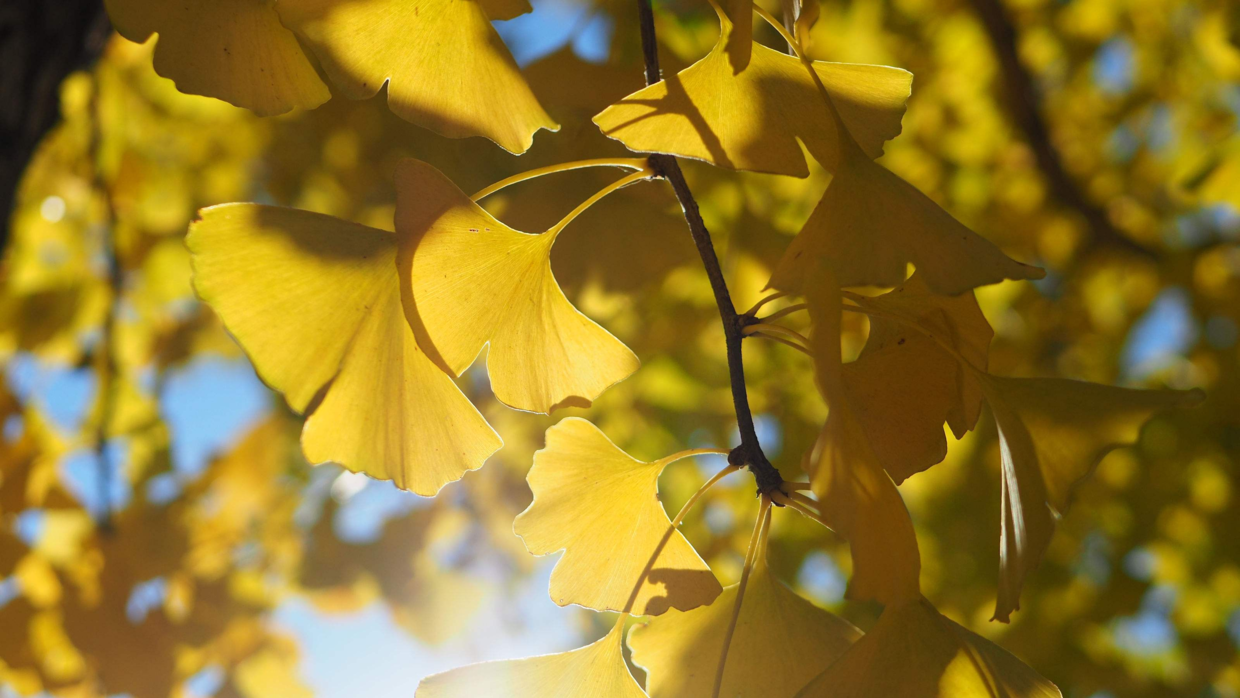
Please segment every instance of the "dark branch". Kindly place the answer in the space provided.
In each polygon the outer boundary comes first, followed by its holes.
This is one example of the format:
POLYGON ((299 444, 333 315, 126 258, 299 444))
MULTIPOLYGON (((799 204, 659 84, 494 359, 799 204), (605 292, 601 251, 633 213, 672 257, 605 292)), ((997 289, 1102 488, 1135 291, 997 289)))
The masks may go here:
POLYGON ((112 30, 101 0, 4 0, 0 5, 0 256, 7 242, 11 215, 21 177, 41 138, 60 119, 59 92, 62 81, 71 71, 87 66, 98 57, 112 30))
MULTIPOLYGON (((709 279, 724 329, 731 388, 741 442, 729 455, 729 462, 734 465, 745 465, 753 473, 760 493, 767 494, 779 488, 783 481, 778 471, 767 459, 758 440, 748 399, 744 373, 742 346, 744 321, 736 310, 727 287, 711 238, 694 197, 675 158, 665 154, 650 155, 649 161, 655 173, 670 183, 678 200, 709 279)), ((638 0, 641 34, 647 85, 661 81, 651 0, 638 0)))
POLYGON ((1094 245, 1114 247, 1148 257, 1155 257, 1157 253, 1126 236, 1111 223, 1105 211, 1086 197, 1068 172, 1052 142, 1048 126, 1041 113, 1038 89, 1033 77, 1021 61, 1017 52, 1017 40, 1016 31, 1001 0, 970 0, 971 5, 984 25, 1000 64, 1005 85, 1006 105, 1012 119, 1024 135, 1034 152, 1037 163, 1048 182, 1052 194, 1058 201, 1079 213, 1093 232, 1094 245))

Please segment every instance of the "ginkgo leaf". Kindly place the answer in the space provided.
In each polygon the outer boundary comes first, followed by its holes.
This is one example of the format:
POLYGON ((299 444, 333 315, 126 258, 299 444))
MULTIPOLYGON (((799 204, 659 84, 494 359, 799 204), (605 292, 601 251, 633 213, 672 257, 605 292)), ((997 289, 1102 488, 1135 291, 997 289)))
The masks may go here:
POLYGON ((193 256, 195 291, 212 307, 249 356, 262 380, 284 394, 291 408, 307 415, 301 443, 311 462, 331 461, 424 495, 433 495, 439 488, 481 464, 502 442, 450 379, 419 348, 402 312, 395 264, 396 240, 391 233, 304 211, 248 204, 230 204, 204 209, 186 239, 193 256))
POLYGON ((983 395, 977 377, 963 367, 939 342, 948 346, 973 366, 985 371, 993 332, 971 291, 954 297, 933 294, 916 273, 905 284, 886 294, 872 298, 856 297, 863 310, 872 312, 868 340, 857 360, 844 366, 843 378, 851 401, 881 464, 897 483, 943 460, 948 448, 942 425, 947 422, 958 439, 973 428, 980 415, 983 395))
POLYGON ((249 0, 185 0, 179 3, 160 0, 107 0, 106 6, 114 26, 120 34, 131 41, 144 42, 153 34, 159 34, 154 56, 154 67, 157 73, 173 80, 181 92, 215 97, 265 116, 285 113, 294 108, 314 108, 327 101, 331 95, 291 31, 282 26, 272 3, 249 0))
POLYGON ((856 418, 844 386, 840 342, 840 296, 826 271, 827 282, 809 297, 809 311, 813 328, 812 338, 815 367, 820 389, 829 406, 828 418, 805 466, 825 522, 849 541, 854 568, 847 592, 848 598, 892 603, 919 597, 920 556, 911 519, 897 488, 880 464, 862 425, 856 418))
POLYGON ((1042 269, 1012 260, 992 243, 969 229, 913 186, 874 161, 846 135, 840 142, 843 157, 822 199, 785 252, 769 282, 769 287, 793 294, 805 294, 823 264, 833 271, 841 287, 867 286, 896 286, 905 281, 908 262, 913 264, 931 292, 950 296, 1007 279, 1040 279, 1046 274, 1042 269))
POLYGON ((607 635, 590 645, 566 652, 521 659, 485 662, 455 669, 423 679, 415 693, 415 698, 477 698, 482 696, 512 698, 643 698, 645 694, 630 673, 623 658, 621 644, 623 623, 617 623, 607 635))
POLYGON ((874 628, 858 641, 837 661, 820 674, 798 694, 798 698, 937 698, 1060 698, 1061 693, 1055 686, 1007 651, 944 617, 925 599, 918 599, 886 608, 874 628))
POLYGON ((1007 623, 1012 612, 1019 609, 1019 597, 1026 575, 1036 567, 1053 534, 1057 519, 1068 507, 1073 491, 1111 450, 1135 442, 1145 421, 1157 411, 1195 405, 1203 399, 1202 391, 1137 390, 1055 378, 1013 378, 982 375, 981 385, 998 427, 1002 468, 1002 517, 1000 560, 1000 582, 994 618, 1007 623))
POLYGON ((847 398, 871 445, 878 463, 898 484, 908 477, 942 461, 946 457, 948 445, 943 425, 955 399, 953 378, 960 370, 955 360, 944 352, 930 339, 907 327, 889 342, 875 336, 873 323, 870 338, 858 359, 844 366, 843 375, 847 398))
MULTIPOLYGON (((720 695, 737 696, 789 697, 839 657, 862 634, 851 624, 803 599, 774 576, 760 553, 751 572, 726 663, 720 695)), ((651 698, 710 698, 724 640, 732 617, 738 585, 730 585, 711 605, 686 612, 671 611, 643 626, 635 626, 628 637, 634 664, 647 671, 646 689, 651 698)))
MULTIPOLYGON (((749 35, 740 33, 718 7, 721 29, 719 41, 708 55, 682 72, 630 95, 593 118, 603 133, 638 152, 659 152, 704 160, 720 167, 805 177, 808 171, 798 138, 824 167, 834 171, 840 157, 837 130, 810 75, 798 59, 747 40, 753 51, 744 70, 735 75, 729 48, 749 35)), ((815 70, 836 101, 848 127, 867 154, 877 158, 884 142, 898 134, 913 75, 904 70, 881 66, 813 62, 815 70)))
POLYGON ((624 344, 573 307, 555 280, 549 263, 553 234, 533 235, 515 231, 488 214, 435 168, 418 160, 403 160, 397 168, 396 229, 401 240, 399 264, 406 315, 430 357, 457 376, 475 360, 485 343, 491 344, 486 361, 493 392, 501 402, 518 409, 546 413, 562 405, 586 406, 607 388, 631 374, 640 365, 637 358, 624 344))
POLYGON ((625 611, 637 615, 656 615, 671 608, 687 610, 711 603, 722 590, 711 570, 679 531, 674 529, 657 496, 658 476, 670 461, 666 459, 649 462, 637 461, 613 444, 597 427, 583 419, 569 417, 546 431, 546 447, 536 453, 527 479, 535 499, 514 523, 514 530, 531 554, 544 555, 564 551, 550 578, 550 597, 559 605, 577 604, 597 610, 625 611))
POLYGON ((448 137, 485 136, 513 154, 527 151, 538 129, 559 129, 539 104, 481 6, 473 0, 281 0, 276 6, 281 19, 311 46, 334 86, 350 99, 370 99, 388 82, 388 106, 400 117, 448 137))

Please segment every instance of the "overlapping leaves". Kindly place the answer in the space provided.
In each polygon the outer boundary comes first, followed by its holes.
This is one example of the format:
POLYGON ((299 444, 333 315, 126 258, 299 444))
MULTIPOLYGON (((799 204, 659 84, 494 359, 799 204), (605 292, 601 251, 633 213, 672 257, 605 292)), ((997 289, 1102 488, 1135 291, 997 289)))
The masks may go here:
POLYGON ((558 129, 535 98, 489 20, 508 19, 531 9, 524 0, 410 2, 406 0, 282 0, 278 3, 247 0, 194 0, 172 3, 148 0, 109 0, 106 7, 120 34, 139 43, 158 33, 154 67, 186 93, 213 96, 264 115, 280 114, 295 108, 313 109, 331 97, 315 69, 315 58, 335 87, 349 99, 371 98, 387 83, 390 107, 400 117, 449 137, 485 136, 512 153, 526 152, 539 128, 558 129), (299 39, 313 50, 313 59, 303 51, 299 39))

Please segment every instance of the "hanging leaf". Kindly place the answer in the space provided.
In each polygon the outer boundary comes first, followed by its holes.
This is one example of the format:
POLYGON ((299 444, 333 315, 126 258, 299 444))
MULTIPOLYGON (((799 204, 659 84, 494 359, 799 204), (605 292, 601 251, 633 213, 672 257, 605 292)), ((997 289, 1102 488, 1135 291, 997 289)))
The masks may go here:
MULTIPOLYGON (((827 191, 778 264, 767 286, 790 293, 805 295, 809 286, 819 282, 816 271, 824 266, 832 270, 840 287, 895 286, 905 281, 908 263, 913 264, 931 292, 950 296, 1007 279, 1039 279, 1046 275, 1042 269, 1012 260, 991 242, 973 232, 910 184, 870 159, 870 155, 845 134, 840 141, 842 158, 827 191)), ((842 104, 838 108, 842 117, 846 113, 842 104)))
MULTIPOLYGON (((812 80, 799 59, 751 42, 753 52, 745 69, 735 75, 732 48, 749 33, 738 33, 722 10, 716 9, 722 27, 719 41, 707 56, 680 73, 630 95, 593 118, 604 134, 620 141, 634 151, 666 153, 703 160, 720 167, 805 177, 808 170, 798 139, 825 168, 834 171, 840 160, 837 131, 812 80)), ((814 62, 814 68, 836 101, 846 124, 869 157, 881 155, 883 143, 898 134, 913 75, 900 69, 878 66, 814 62)))
POLYGON ((414 698, 474 698, 480 696, 503 696, 507 698, 643 698, 645 694, 629 672, 621 653, 622 623, 617 623, 606 636, 592 644, 572 651, 523 659, 487 662, 466 666, 422 679, 414 698))
POLYGON ((331 96, 291 31, 282 26, 272 3, 249 0, 187 0, 176 2, 160 0, 106 0, 106 7, 113 24, 120 34, 131 41, 143 43, 154 34, 159 34, 154 56, 154 66, 157 73, 173 80, 181 92, 218 98, 263 116, 282 114, 295 108, 312 109, 327 101, 331 96))
POLYGON ((511 153, 523 153, 530 147, 534 133, 542 127, 553 131, 559 128, 542 109, 481 6, 473 0, 281 0, 275 5, 283 22, 294 30, 313 50, 334 86, 350 99, 370 99, 387 83, 389 108, 401 118, 449 137, 485 136, 511 153))
MULTIPOLYGON (((720 695, 788 698, 845 652, 861 634, 853 625, 803 599, 777 579, 767 567, 764 551, 759 553, 751 572, 728 655, 720 695)), ((707 698, 711 696, 723 642, 732 617, 738 585, 730 585, 711 605, 686 612, 671 611, 631 630, 629 641, 634 664, 647 671, 647 690, 651 698, 707 698)))
POLYGON ((551 271, 550 254, 555 234, 531 235, 508 228, 473 202, 438 170, 418 160, 403 160, 396 172, 397 199, 396 228, 401 241, 400 268, 406 314, 428 355, 457 376, 473 363, 485 343, 490 345, 487 362, 493 392, 500 401, 517 409, 547 413, 561 406, 587 406, 607 388, 631 374, 640 365, 636 356, 612 335, 575 309, 563 294, 551 271))
POLYGON ((958 439, 974 427, 981 413, 982 393, 978 379, 938 342, 944 343, 972 365, 985 371, 993 332, 971 292, 955 296, 934 295, 916 273, 906 283, 886 294, 872 298, 855 297, 863 311, 871 312, 869 337, 857 360, 844 366, 843 379, 850 399, 879 460, 896 483, 941 461, 946 456, 947 444, 942 425, 947 422, 958 439))
POLYGON ((998 426, 1002 464, 1002 527, 1000 553, 1000 583, 994 618, 1007 623, 1012 612, 1019 609, 1019 598, 1025 578, 1037 565, 1050 542, 1057 520, 1069 505, 1073 491, 1112 449, 1135 443, 1143 424, 1154 412, 1197 404, 1205 397, 1201 391, 1137 390, 1056 378, 1011 378, 983 375, 981 384, 998 426))
POLYGON ((568 418, 547 430, 545 448, 537 452, 527 480, 535 498, 527 510, 515 519, 514 530, 532 554, 546 555, 565 550, 550 577, 550 597, 561 606, 575 603, 596 610, 624 611, 637 615, 656 615, 672 608, 684 611, 713 602, 722 589, 712 572, 680 532, 674 529, 657 496, 658 477, 671 460, 637 461, 613 444, 595 425, 578 418, 568 418))
POLYGON ((230 204, 204 209, 186 238, 193 257, 195 290, 215 311, 248 354, 262 380, 285 395, 291 409, 307 415, 301 442, 307 458, 316 463, 331 461, 427 496, 479 466, 502 442, 447 375, 434 365, 418 346, 402 312, 395 264, 396 242, 393 234, 310 212, 249 204, 230 204))
POLYGON ((944 617, 925 599, 917 599, 886 608, 874 628, 857 642, 837 661, 820 674, 797 694, 798 698, 868 698, 872 696, 901 698, 1061 698, 1061 693, 1055 686, 1005 650, 944 617))
POLYGON ((849 541, 854 567, 847 594, 848 598, 893 603, 916 598, 920 595, 920 556, 911 519, 897 488, 880 464, 862 426, 855 416, 844 387, 840 339, 841 302, 838 288, 834 288, 828 271, 823 271, 827 282, 808 299, 813 332, 811 337, 816 374, 820 389, 829 406, 828 418, 805 464, 825 522, 849 541))

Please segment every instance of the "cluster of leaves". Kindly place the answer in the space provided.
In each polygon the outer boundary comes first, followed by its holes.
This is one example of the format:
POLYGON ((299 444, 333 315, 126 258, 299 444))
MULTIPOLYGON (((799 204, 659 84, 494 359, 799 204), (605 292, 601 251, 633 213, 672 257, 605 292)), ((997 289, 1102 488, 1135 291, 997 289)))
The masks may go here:
MULTIPOLYGON (((1006 279, 1039 278, 1042 271, 1013 261, 873 158, 899 130, 911 76, 897 69, 802 61, 816 12, 808 11, 788 40, 793 56, 754 42, 748 5, 719 9, 719 38, 705 59, 629 96, 565 95, 547 108, 567 125, 592 116, 600 131, 634 150, 704 160, 719 168, 805 177, 810 168, 797 142, 833 176, 825 194, 788 248, 771 258, 770 288, 744 317, 747 335, 779 339, 812 358, 819 391, 831 410, 817 436, 802 433, 808 481, 766 491, 738 582, 726 588, 677 528, 697 496, 672 520, 659 502, 659 474, 687 451, 645 462, 630 457, 584 419, 566 418, 548 430, 528 478, 534 501, 515 527, 531 554, 565 551, 552 576, 552 600, 622 614, 602 641, 562 655, 471 666, 426 680, 420 695, 642 695, 621 653, 627 615, 651 617, 628 636, 633 664, 645 669, 647 694, 884 695, 1052 694, 1054 687, 997 646, 941 616, 922 596, 922 556, 898 484, 946 458, 945 423, 959 439, 976 426, 985 402, 997 425, 1001 532, 996 617, 1005 621, 1019 605, 1021 586, 1046 552, 1074 489, 1115 445, 1132 443, 1150 413, 1197 400, 1196 393, 1128 390, 1059 379, 1003 378, 987 372, 992 332, 972 289, 1006 279), (879 601, 886 608, 868 634, 808 603, 775 578, 766 559, 773 503, 832 529, 851 544, 850 599, 879 601), (851 321, 869 317, 864 345, 851 321), (785 325, 807 316, 808 336, 785 325), (760 318, 770 302, 785 306, 760 318)), ((196 292, 218 314, 264 378, 305 419, 301 445, 309 462, 333 462, 427 496, 479 466, 501 447, 503 411, 481 414, 457 382, 486 345, 491 391, 503 405, 534 413, 586 407, 638 368, 634 352, 571 305, 553 274, 552 244, 571 221, 581 239, 603 227, 619 228, 609 239, 649 236, 673 261, 649 253, 655 276, 687 252, 660 237, 684 235, 662 201, 631 186, 664 174, 585 126, 526 156, 553 164, 507 177, 469 197, 442 171, 420 160, 387 161, 395 183, 395 232, 384 231, 383 211, 340 210, 363 196, 328 191, 303 203, 378 227, 293 208, 232 204, 204 209, 188 235, 196 292), (477 201, 528 177, 560 171, 584 155, 636 171, 591 193, 595 179, 584 177, 545 203, 523 194, 482 209, 477 201), (546 212, 584 188, 566 217, 546 212)), ((346 96, 369 97, 386 79, 393 112, 449 136, 483 135, 516 153, 550 120, 534 100, 538 65, 528 71, 532 92, 513 66, 480 10, 503 18, 504 9, 449 2, 436 11, 452 28, 435 30, 443 54, 410 62, 405 38, 435 22, 378 22, 367 12, 411 18, 380 3, 280 3, 239 8, 213 4, 214 19, 117 3, 111 8, 124 35, 140 39, 158 31, 154 66, 185 90, 218 96, 263 113, 319 105, 327 90, 310 61, 346 96), (473 68, 492 79, 479 94, 517 94, 515 110, 457 112, 432 90, 478 77, 473 68), (240 34, 194 43, 171 38, 204 21, 240 34), (448 57, 458 32, 479 57, 480 67, 448 57), (404 93, 405 79, 429 92, 404 93)), ((150 631, 196 649, 195 658, 163 661, 183 678, 206 666, 223 666, 240 678, 291 660, 274 637, 212 651, 210 640, 231 634, 192 614, 251 622, 274 602, 227 588, 219 603, 253 603, 253 610, 212 608, 212 583, 254 573, 219 564, 197 573, 185 542, 133 543, 137 528, 158 528, 162 537, 208 527, 182 511, 199 497, 189 490, 176 507, 132 505, 119 514, 97 553, 65 556, 63 568, 40 575, 36 564, 53 553, 13 548, 24 601, 3 607, 77 619, 79 598, 92 598, 79 560, 102 558, 103 597, 118 603, 133 585, 156 577, 169 579, 164 611, 172 627, 150 631), (142 549, 170 549, 171 566, 147 567, 126 560, 142 549), (84 586, 71 601, 41 585, 59 574, 84 586)), ((49 687, 84 681, 86 662, 59 664, 54 648, 77 647, 109 689, 157 696, 173 674, 146 688, 106 676, 126 663, 77 635, 52 649, 47 621, 17 620, 42 635, 15 649, 43 648, 8 667, 35 669, 49 687)), ((174 366, 195 321, 174 317, 155 338, 129 334, 140 355, 109 369, 114 393, 141 396, 141 366, 174 366)), ((414 628, 440 603, 416 566, 379 584, 414 628)), ((118 398, 101 399, 101 434, 131 436, 159 421, 118 398)), ((579 242, 560 275, 605 273, 612 288, 624 288, 611 251, 579 242)), ((5 489, 27 497, 2 511, 68 508, 90 529, 73 497, 13 481, 6 464, 5 489)), ((126 269, 139 269, 157 247, 146 223, 122 239, 112 221, 126 269)), ((65 352, 78 345, 76 327, 108 327, 108 284, 102 302, 66 304, 91 316, 62 326, 65 352)), ((561 53, 542 65, 552 80, 579 66, 561 53)), ((27 317, 58 301, 22 292, 27 317)), ((687 424, 729 419, 681 405, 687 424)), ((101 205, 114 207, 126 196, 111 175, 101 205)), ((136 458, 130 466, 135 485, 160 471, 136 458)), ((808 367, 791 353, 789 377, 808 384, 808 367)), ((431 522, 419 516, 390 534, 425 532, 431 522)), ((82 293, 81 274, 44 287, 82 293)), ((607 429, 632 439, 641 423, 607 429)), ((212 201, 245 198, 210 192, 192 197, 212 201)), ((252 501, 251 518, 279 507, 252 501)), ((107 144, 78 144, 99 158, 107 144)))

